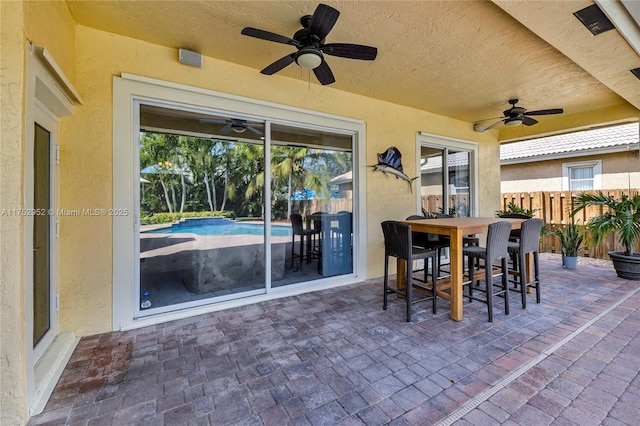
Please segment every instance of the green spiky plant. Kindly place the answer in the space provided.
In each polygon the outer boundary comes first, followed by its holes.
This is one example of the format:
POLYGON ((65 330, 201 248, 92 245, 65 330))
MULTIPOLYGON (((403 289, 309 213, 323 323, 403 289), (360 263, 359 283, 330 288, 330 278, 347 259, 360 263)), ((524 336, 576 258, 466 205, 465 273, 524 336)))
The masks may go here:
POLYGON ((512 201, 507 204, 507 209, 503 210, 499 210, 495 212, 496 216, 501 217, 506 217, 515 215, 519 215, 533 217, 534 213, 540 209, 527 209, 519 207, 515 202, 512 201))
POLYGON ((591 206, 598 206, 604 208, 605 212, 600 215, 592 218, 585 224, 589 241, 596 245, 603 241, 606 236, 613 233, 618 234, 621 243, 625 248, 625 256, 634 256, 634 247, 636 243, 640 238, 640 194, 629 196, 623 193, 619 199, 612 196, 606 196, 601 192, 597 195, 584 193, 577 196, 574 200, 574 208, 571 214, 573 216, 584 209, 591 206))
POLYGON ((562 255, 569 257, 577 257, 584 241, 584 236, 582 231, 576 223, 571 222, 563 229, 556 230, 555 233, 560 239, 562 250, 562 255))

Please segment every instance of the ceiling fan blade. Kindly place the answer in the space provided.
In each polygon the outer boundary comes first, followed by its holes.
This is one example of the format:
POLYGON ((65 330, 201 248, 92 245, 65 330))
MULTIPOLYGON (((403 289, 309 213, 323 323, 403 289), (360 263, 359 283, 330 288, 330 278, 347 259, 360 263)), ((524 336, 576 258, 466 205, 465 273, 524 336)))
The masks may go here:
POLYGON ((327 85, 335 82, 334 76, 328 64, 323 60, 320 66, 313 69, 315 75, 319 81, 323 85, 327 85))
POLYGON ((205 118, 198 120, 202 123, 210 123, 223 124, 228 122, 229 121, 225 119, 209 118, 205 118))
POLYGON ((223 134, 228 134, 231 132, 232 128, 232 123, 228 123, 220 129, 220 132, 223 134))
POLYGON ((245 127, 252 132, 258 135, 262 136, 263 134, 263 132, 251 126, 247 125, 245 127))
POLYGON ((363 45, 344 43, 331 43, 323 46, 322 49, 323 53, 334 56, 352 59, 367 60, 374 60, 377 55, 377 48, 363 45))
POLYGON ((266 75, 271 75, 283 69, 294 61, 295 57, 295 53, 286 56, 280 59, 269 65, 259 72, 266 75))
POLYGON ((525 126, 530 126, 535 124, 539 122, 538 121, 532 118, 525 116, 523 116, 522 119, 522 124, 527 125, 525 126))
POLYGON ((260 39, 279 43, 301 47, 301 44, 297 41, 293 39, 274 33, 250 27, 245 27, 241 32, 241 34, 253 37, 260 39))
POLYGON ((314 13, 309 27, 310 33, 316 35, 322 41, 331 30, 335 24, 340 14, 338 10, 324 4, 319 4, 314 13))
POLYGON ((523 114, 528 116, 532 115, 537 116, 542 115, 546 115, 559 114, 563 113, 563 109, 561 108, 558 108, 554 109, 549 109, 532 111, 528 111, 523 114))

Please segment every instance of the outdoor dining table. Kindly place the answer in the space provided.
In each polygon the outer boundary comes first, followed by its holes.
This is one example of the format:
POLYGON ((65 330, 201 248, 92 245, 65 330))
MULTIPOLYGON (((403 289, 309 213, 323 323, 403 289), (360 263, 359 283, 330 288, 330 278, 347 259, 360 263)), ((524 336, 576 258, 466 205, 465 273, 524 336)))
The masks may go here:
MULTIPOLYGON (((427 219, 407 220, 402 222, 411 226, 413 232, 429 233, 450 236, 450 275, 449 279, 450 289, 449 293, 438 291, 438 296, 450 300, 450 315, 453 320, 459 321, 463 320, 463 282, 464 278, 463 255, 463 236, 474 234, 487 234, 489 224, 499 221, 507 221, 511 223, 512 229, 519 229, 524 219, 517 219, 474 217, 461 217, 457 218, 427 219)), ((404 261, 399 259, 397 265, 397 286, 402 289, 406 284, 405 272, 407 267, 404 261)), ((531 268, 528 258, 526 267, 531 268)), ((443 287, 438 283, 438 287, 443 287)))

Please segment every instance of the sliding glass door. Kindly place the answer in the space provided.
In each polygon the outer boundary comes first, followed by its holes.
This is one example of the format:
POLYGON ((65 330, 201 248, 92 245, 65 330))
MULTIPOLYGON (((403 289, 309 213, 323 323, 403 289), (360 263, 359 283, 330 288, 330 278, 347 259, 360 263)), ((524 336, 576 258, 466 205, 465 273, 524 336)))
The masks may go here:
POLYGON ((272 288, 305 282, 353 272, 353 136, 323 129, 309 128, 280 124, 272 124, 271 129, 271 203, 272 235, 281 234, 278 230, 286 226, 292 231, 289 237, 272 238, 271 249, 272 259, 283 257, 287 260, 284 265, 285 273, 280 275, 272 272, 272 288))
POLYGON ((353 200, 352 169, 353 135, 299 124, 271 123, 259 118, 141 104, 138 155, 139 175, 137 179, 140 221, 137 244, 139 248, 139 284, 136 292, 137 316, 144 316, 216 302, 265 293, 287 285, 299 285, 324 278, 353 273, 353 200))
POLYGON ((475 161, 477 157, 477 152, 475 144, 467 144, 460 141, 444 141, 437 137, 430 137, 424 136, 419 138, 419 152, 421 176, 420 183, 420 199, 419 204, 423 214, 433 216, 440 214, 458 217, 474 216, 475 161))

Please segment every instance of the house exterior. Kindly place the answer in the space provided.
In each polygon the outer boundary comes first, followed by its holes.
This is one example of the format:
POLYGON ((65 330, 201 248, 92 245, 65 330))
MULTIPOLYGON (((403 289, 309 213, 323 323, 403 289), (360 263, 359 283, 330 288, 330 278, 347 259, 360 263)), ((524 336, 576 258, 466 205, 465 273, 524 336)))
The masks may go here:
MULTIPOLYGON (((411 189, 405 182, 372 172, 370 167, 392 143, 403 153, 404 171, 410 177, 420 175, 421 147, 434 146, 440 150, 465 151, 469 160, 464 173, 470 213, 490 217, 500 206, 499 132, 474 132, 472 123, 404 105, 281 76, 270 76, 269 85, 256 69, 206 56, 203 68, 180 64, 177 49, 77 23, 66 1, 2 1, 1 14, 2 132, 1 152, 0 313, 1 353, 0 424, 22 424, 42 409, 79 338, 100 333, 145 327, 207 312, 357 282, 383 275, 383 239, 379 223, 388 219, 401 219, 420 210, 420 191, 411 189), (139 201, 141 180, 138 145, 141 132, 147 128, 165 129, 176 116, 159 119, 148 111, 154 108, 175 110, 193 117, 218 115, 254 119, 267 127, 307 127, 349 140, 349 151, 353 153, 353 261, 347 274, 284 288, 271 288, 268 284, 241 297, 217 298, 184 308, 144 316, 139 309, 140 226, 139 201), (47 316, 44 324, 39 324, 37 275, 40 267, 38 235, 45 235, 47 247, 47 316), (48 202, 44 208, 35 203, 40 197, 48 202), (46 143, 43 153, 39 149, 43 139, 46 143), (41 335, 33 336, 42 327, 41 335)), ((614 108, 616 117, 633 118, 638 110, 626 104, 614 108)))
POLYGON ((470 124, 416 109, 314 85, 311 97, 307 83, 276 76, 266 86, 257 70, 207 57, 204 70, 178 63, 178 50, 75 24, 65 2, 2 2, 2 208, 8 210, 2 217, 2 281, 1 294, 2 362, 1 406, 2 424, 20 424, 42 409, 79 337, 98 333, 147 326, 185 316, 358 281, 382 275, 383 243, 379 223, 390 218, 401 219, 418 210, 416 197, 404 183, 370 171, 365 165, 375 163, 377 153, 385 151, 391 139, 406 156, 405 171, 415 176, 416 136, 418 131, 468 142, 478 150, 478 169, 485 177, 476 195, 493 202, 480 205, 478 213, 489 215, 499 204, 499 173, 489 166, 497 158, 498 142, 495 134, 474 132, 470 124), (136 319, 133 312, 134 244, 132 239, 134 203, 132 194, 140 179, 131 171, 133 130, 132 103, 138 98, 161 100, 165 104, 196 105, 200 108, 235 109, 228 104, 240 102, 247 110, 263 107, 263 118, 275 112, 279 119, 308 120, 321 125, 340 126, 355 137, 360 155, 353 162, 358 177, 355 218, 358 246, 354 271, 347 276, 290 290, 219 302, 181 311, 136 319), (41 112, 58 129, 50 134, 57 139, 53 194, 56 233, 52 273, 56 283, 54 315, 56 330, 44 354, 34 353, 33 325, 33 239, 34 217, 22 212, 33 207, 33 153, 34 123, 41 112))
POLYGON ((640 150, 638 121, 614 126, 504 144, 500 148, 501 192, 506 193, 544 191, 571 191, 640 188, 640 150))

